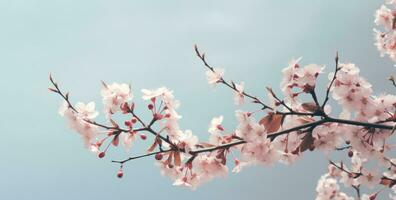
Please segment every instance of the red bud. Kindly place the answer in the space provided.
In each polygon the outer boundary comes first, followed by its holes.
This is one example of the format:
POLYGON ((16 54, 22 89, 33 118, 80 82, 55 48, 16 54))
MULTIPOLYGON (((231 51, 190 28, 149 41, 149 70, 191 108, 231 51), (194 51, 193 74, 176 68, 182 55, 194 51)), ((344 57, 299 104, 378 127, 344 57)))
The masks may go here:
POLYGON ((123 176, 123 172, 121 168, 117 173, 117 177, 120 178, 124 177, 123 176))
POLYGON ((126 121, 124 122, 125 126, 130 127, 132 127, 132 122, 130 121, 126 121))
POLYGON ((158 160, 162 160, 163 156, 162 153, 158 153, 155 155, 155 159, 158 160))
POLYGON ((132 118, 131 121, 131 123, 135 124, 137 121, 137 119, 136 118, 132 118))
POLYGON ((100 152, 98 155, 99 158, 103 158, 105 156, 105 152, 100 152))
POLYGON ((147 138, 148 137, 144 134, 140 134, 140 138, 143 140, 146 140, 147 138))

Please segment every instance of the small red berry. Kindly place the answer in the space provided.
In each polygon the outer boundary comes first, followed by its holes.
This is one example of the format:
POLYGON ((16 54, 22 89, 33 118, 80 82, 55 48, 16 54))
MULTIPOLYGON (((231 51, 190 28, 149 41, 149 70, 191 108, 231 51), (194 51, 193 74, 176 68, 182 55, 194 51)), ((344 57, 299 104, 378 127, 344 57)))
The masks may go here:
POLYGON ((98 155, 99 158, 103 158, 105 156, 105 152, 100 152, 98 155))
POLYGON ((162 160, 163 156, 161 153, 157 153, 155 156, 155 159, 158 160, 162 160))

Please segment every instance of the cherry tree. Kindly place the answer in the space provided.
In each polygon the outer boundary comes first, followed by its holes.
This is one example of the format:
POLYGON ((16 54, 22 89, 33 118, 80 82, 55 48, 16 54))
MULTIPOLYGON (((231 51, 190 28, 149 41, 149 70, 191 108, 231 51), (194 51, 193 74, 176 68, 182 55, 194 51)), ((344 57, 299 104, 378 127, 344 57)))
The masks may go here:
MULTIPOLYGON (((174 98, 173 90, 163 87, 154 90, 142 89, 142 98, 147 101, 147 110, 152 118, 146 121, 135 110, 134 96, 130 85, 117 83, 110 84, 102 82, 101 94, 107 123, 100 123, 95 120, 99 113, 94 102, 72 104, 69 94, 62 91, 56 81, 50 76, 52 85, 49 89, 64 99, 58 113, 65 118, 70 128, 80 135, 86 148, 102 159, 110 149, 122 146, 127 149, 131 148, 136 139, 147 141, 147 153, 111 162, 119 165, 117 177, 122 178, 124 174, 123 170, 130 161, 145 157, 152 157, 163 175, 167 176, 173 181, 173 185, 195 189, 200 185, 216 177, 224 177, 231 171, 236 174, 246 167, 254 165, 268 166, 277 162, 289 165, 299 160, 308 151, 323 151, 330 162, 325 174, 319 179, 316 189, 318 200, 349 200, 353 199, 368 200, 375 200, 380 195, 396 200, 396 161, 392 136, 396 128, 396 95, 386 94, 375 95, 369 82, 360 75, 360 70, 354 63, 342 63, 336 53, 333 71, 328 74, 329 81, 326 88, 316 88, 317 78, 324 73, 324 66, 313 64, 302 65, 301 58, 291 60, 282 71, 283 80, 280 84, 281 94, 277 94, 267 86, 268 99, 265 101, 246 91, 243 82, 237 83, 225 79, 225 69, 212 67, 208 62, 205 55, 195 46, 194 50, 206 69, 208 83, 214 85, 223 85, 234 93, 234 104, 239 105, 250 103, 258 106, 256 111, 236 110, 235 114, 238 124, 232 129, 223 127, 224 116, 215 116, 209 124, 207 140, 201 140, 189 130, 182 130, 179 125, 180 116, 177 111, 180 102, 174 98), (331 160, 329 155, 334 152, 342 152, 347 159, 342 161, 331 160), (341 111, 338 115, 331 112, 330 98, 334 100, 341 111), (114 121, 115 115, 121 115, 128 120, 120 122, 114 121), (342 191, 348 188, 355 190, 355 194, 342 191), (319 91, 323 92, 324 100, 318 98, 319 91), (153 136, 151 141, 146 134, 153 136)), ((396 62, 396 0, 387 0, 385 5, 376 11, 375 19, 378 29, 374 29, 376 46, 382 56, 388 56, 396 62)), ((388 79, 396 86, 394 77, 388 79)))

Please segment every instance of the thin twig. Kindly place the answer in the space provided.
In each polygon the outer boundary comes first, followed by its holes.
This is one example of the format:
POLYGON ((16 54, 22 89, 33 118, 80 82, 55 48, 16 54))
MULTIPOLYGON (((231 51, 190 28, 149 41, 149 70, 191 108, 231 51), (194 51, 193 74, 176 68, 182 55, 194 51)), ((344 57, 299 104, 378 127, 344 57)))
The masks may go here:
POLYGON ((339 64, 339 58, 338 51, 336 52, 335 63, 335 69, 333 77, 326 91, 326 94, 325 99, 322 105, 322 109, 324 109, 324 108, 327 103, 329 99, 329 96, 331 88, 332 87, 335 80, 336 80, 336 76, 339 70, 340 70, 338 66, 339 64))

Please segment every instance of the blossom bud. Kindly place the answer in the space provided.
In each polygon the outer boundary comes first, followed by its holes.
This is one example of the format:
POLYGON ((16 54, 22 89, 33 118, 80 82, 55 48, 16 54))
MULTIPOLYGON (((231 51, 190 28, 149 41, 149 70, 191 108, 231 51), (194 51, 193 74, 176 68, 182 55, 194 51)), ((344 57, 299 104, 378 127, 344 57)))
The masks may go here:
POLYGON ((348 140, 344 142, 348 145, 350 144, 350 141, 348 140))
POLYGON ((158 153, 155 155, 155 159, 158 160, 162 160, 163 156, 162 153, 158 153))
POLYGON ((132 127, 132 122, 130 121, 126 121, 124 122, 125 126, 130 127, 132 127))
POLYGON ((137 119, 135 117, 131 119, 131 123, 135 124, 137 121, 137 119))
POLYGON ((155 96, 154 98, 153 96, 150 100, 154 103, 156 100, 155 96))
POLYGON ((147 138, 148 137, 144 134, 140 134, 140 138, 143 140, 146 140, 147 138))
POLYGON ((126 102, 122 104, 121 107, 122 113, 125 114, 129 112, 129 106, 127 102, 126 102))
POLYGON ((124 177, 123 176, 123 171, 121 168, 117 173, 117 177, 120 178, 124 177))
POLYGON ((354 153, 352 152, 354 151, 348 151, 348 156, 351 157, 352 157, 354 153))
POLYGON ((103 158, 105 156, 105 152, 100 152, 98 155, 99 158, 103 158))
POLYGON ((154 108, 153 104, 149 104, 148 107, 149 110, 152 110, 154 108))

